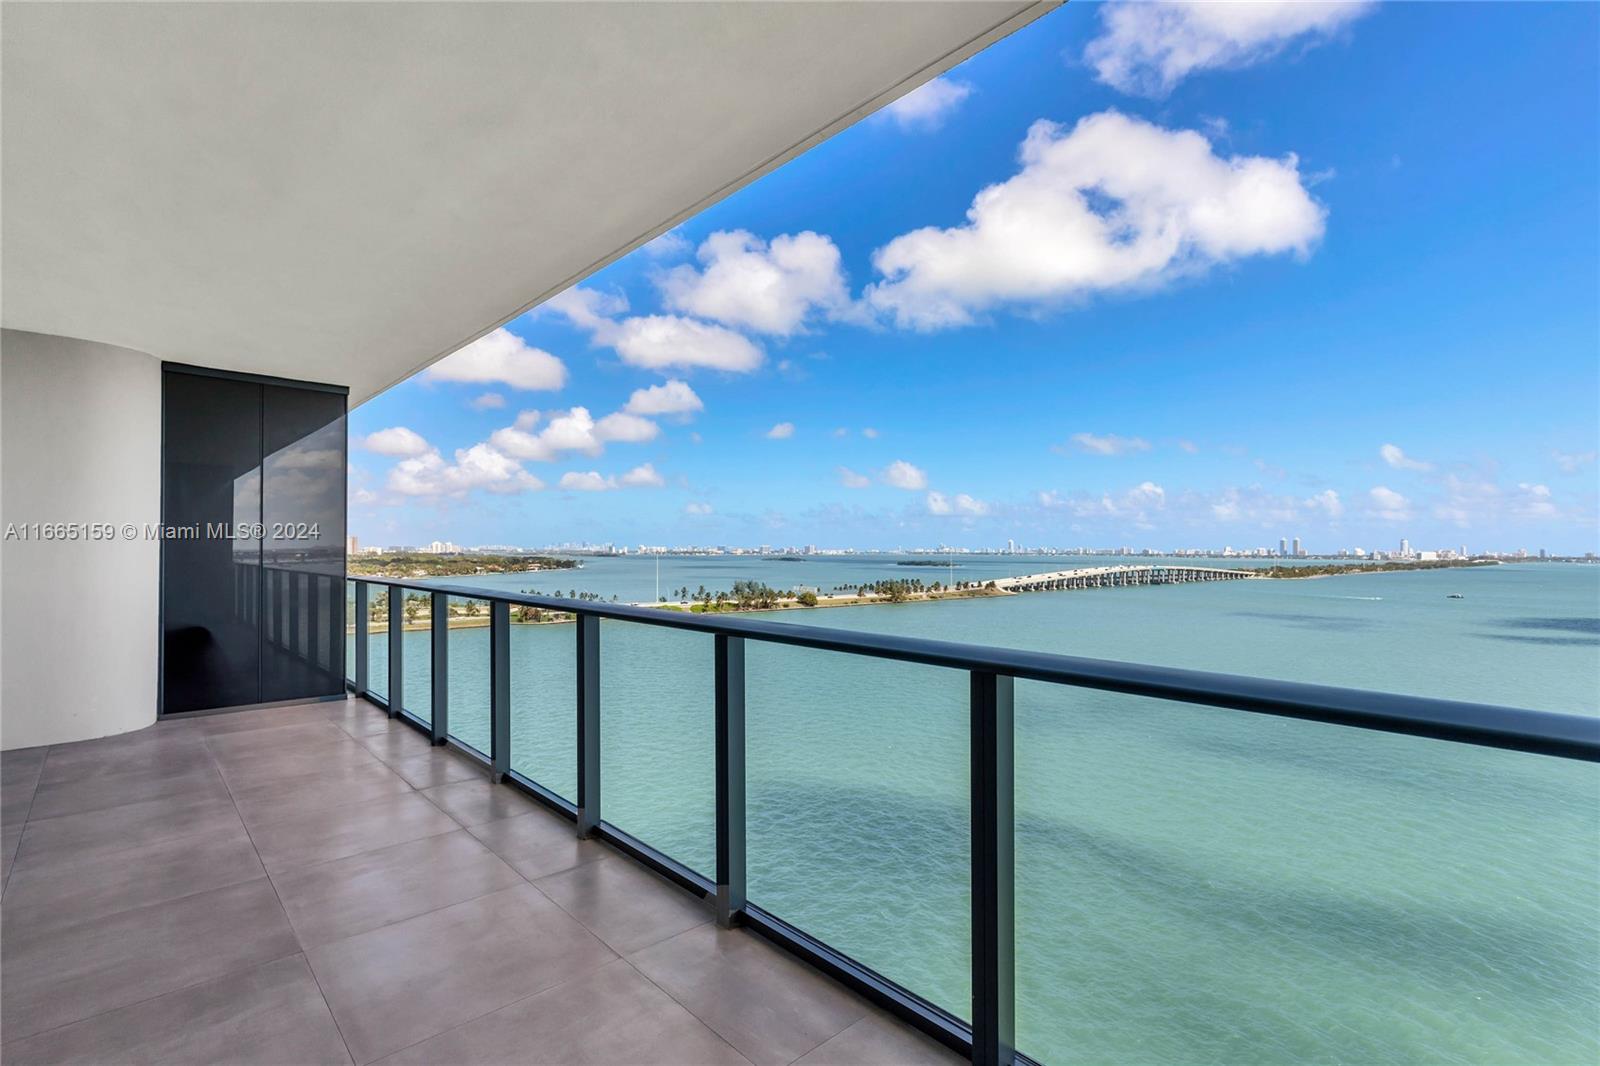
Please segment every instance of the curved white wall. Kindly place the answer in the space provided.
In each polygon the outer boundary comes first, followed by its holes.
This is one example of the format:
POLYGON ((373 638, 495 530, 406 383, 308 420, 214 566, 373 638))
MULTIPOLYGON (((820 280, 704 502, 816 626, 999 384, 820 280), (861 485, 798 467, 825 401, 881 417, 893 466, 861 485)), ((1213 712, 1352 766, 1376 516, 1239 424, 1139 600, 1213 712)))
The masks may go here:
POLYGON ((156 719, 158 661, 159 543, 143 532, 160 521, 161 379, 159 359, 128 349, 56 336, 8 330, 0 332, 0 530, 35 522, 132 523, 140 530, 134 539, 44 541, 11 537, 0 540, 0 748, 10 749, 110 735, 151 725, 156 719))

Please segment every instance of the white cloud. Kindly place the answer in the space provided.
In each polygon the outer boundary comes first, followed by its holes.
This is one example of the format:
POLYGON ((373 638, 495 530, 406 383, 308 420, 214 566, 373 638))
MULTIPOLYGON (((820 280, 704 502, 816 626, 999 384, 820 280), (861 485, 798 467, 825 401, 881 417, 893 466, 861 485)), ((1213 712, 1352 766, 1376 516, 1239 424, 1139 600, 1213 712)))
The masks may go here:
POLYGON ((1085 431, 1072 435, 1071 440, 1078 450, 1090 454, 1106 456, 1115 456, 1147 451, 1152 447, 1149 441, 1139 437, 1124 437, 1113 434, 1105 435, 1096 435, 1085 431))
POLYGON ((896 460, 888 465, 882 473, 881 478, 884 483, 899 489, 919 491, 927 487, 927 476, 923 470, 904 460, 896 460))
POLYGON ((870 487, 871 478, 843 466, 837 468, 837 472, 840 482, 844 487, 852 489, 862 489, 870 487))
POLYGON ((713 507, 709 503, 699 502, 690 502, 684 506, 684 513, 693 516, 706 516, 713 513, 713 507))
POLYGON ((620 484, 627 487, 661 487, 665 486, 665 481, 650 463, 646 463, 632 469, 623 474, 619 479, 620 484))
POLYGON ((1310 497, 1304 501, 1306 507, 1313 511, 1319 511, 1329 519, 1338 519, 1343 515, 1345 507, 1337 492, 1332 489, 1327 489, 1310 497))
POLYGON ((937 130, 948 117, 974 90, 968 84, 942 76, 937 77, 886 106, 881 113, 903 129, 923 131, 937 130))
POLYGON ((966 494, 958 494, 952 497, 936 491, 927 493, 926 504, 928 512, 933 515, 958 515, 975 517, 986 515, 989 511, 989 505, 966 494))
POLYGON ((604 477, 595 471, 581 472, 569 472, 562 475, 559 481, 559 488, 575 491, 608 491, 617 487, 615 480, 604 477))
POLYGON ((1271 58, 1295 40, 1318 44, 1370 10, 1370 3, 1303 0, 1259 0, 1247 3, 1171 3, 1122 0, 1101 7, 1102 33, 1085 47, 1084 61, 1096 71, 1098 80, 1126 93, 1155 97, 1164 96, 1190 73, 1206 69, 1243 67, 1271 58))
POLYGON ((432 450, 428 442, 421 436, 407 427, 397 426, 376 431, 359 440, 359 445, 362 449, 381 455, 403 457, 413 457, 422 455, 432 450))
POLYGON ((1521 483, 1518 487, 1518 492, 1511 502, 1511 512, 1516 518, 1547 518, 1556 516, 1558 511, 1549 488, 1542 484, 1521 483))
POLYGON ((880 435, 878 430, 872 427, 867 427, 862 429, 862 436, 868 439, 877 439, 880 435))
POLYGON ((1378 517, 1390 520, 1401 520, 1410 516, 1410 501, 1404 496, 1384 486, 1376 486, 1369 491, 1369 499, 1378 517))
POLYGON ((844 427, 839 427, 834 430, 832 435, 836 438, 843 438, 848 437, 850 431, 844 427))
POLYGON ((1178 447, 1187 454, 1196 454, 1199 450, 1198 446, 1193 442, 1188 440, 1179 440, 1178 447))
POLYGON ((490 436, 489 445, 518 460, 555 461, 565 452, 579 452, 594 456, 602 453, 606 444, 613 442, 636 443, 655 439, 660 429, 655 423, 635 415, 619 412, 608 415, 597 422, 586 408, 579 406, 563 412, 554 412, 537 433, 531 431, 538 421, 538 412, 522 412, 515 425, 497 430, 490 436))
POLYGON ((1416 471, 1429 471, 1433 470, 1433 464, 1408 457, 1401 448, 1391 443, 1384 443, 1379 451, 1384 462, 1392 468, 1416 471))
POLYGON ((435 380, 477 383, 502 383, 513 388, 528 390, 558 390, 566 384, 567 370, 559 358, 543 350, 529 346, 524 340, 501 327, 467 345, 429 367, 426 372, 428 377, 435 380))
POLYGON ((1038 493, 1038 502, 1048 510, 1067 510, 1080 520, 1112 519, 1141 528, 1148 528, 1152 514, 1166 507, 1166 491, 1162 486, 1150 481, 1145 481, 1134 487, 1118 493, 1105 492, 1097 496, 1085 493, 1067 497, 1053 491, 1038 493))
POLYGON ((574 326, 587 330, 593 330, 608 324, 612 318, 627 311, 629 306, 625 296, 619 293, 606 293, 580 286, 574 286, 548 300, 540 309, 548 309, 564 315, 574 326))
POLYGON ((840 251, 828 237, 809 231, 775 237, 768 243, 743 230, 713 232, 699 247, 697 255, 704 269, 685 264, 664 273, 657 281, 665 306, 729 326, 786 337, 802 330, 806 317, 815 310, 836 314, 846 311, 851 304, 840 265, 840 251))
POLYGON ((780 422, 771 427, 765 435, 769 439, 788 439, 794 436, 795 430, 794 424, 789 422, 780 422))
POLYGON ((447 463, 437 451, 402 460, 390 472, 387 482, 388 489, 402 495, 416 497, 461 497, 475 488, 505 495, 544 488, 541 481, 523 469, 517 461, 483 442, 467 449, 458 449, 454 454, 455 463, 447 463))
POLYGON ((1596 450, 1582 453, 1564 453, 1560 451, 1554 451, 1552 457, 1563 474, 1574 474, 1596 462, 1597 456, 1596 450))
POLYGON ((687 383, 674 379, 662 384, 634 390, 623 410, 627 413, 642 416, 687 415, 704 410, 704 404, 687 383))
POLYGON ((677 230, 673 229, 665 232, 643 245, 641 250, 653 258, 671 258, 683 255, 692 247, 691 242, 677 230))
POLYGON ((1304 256, 1323 234, 1325 213, 1303 187, 1296 157, 1218 157, 1201 133, 1165 129, 1113 110, 1085 117, 1069 130, 1048 120, 1035 121, 1020 149, 1021 171, 1006 181, 980 190, 968 211, 966 224, 950 228, 927 227, 898 236, 874 253, 873 263, 884 279, 868 287, 863 298, 902 327, 929 330, 970 324, 982 313, 1001 306, 1048 307, 1106 291, 1145 289, 1248 256, 1293 252, 1304 256))
POLYGON ((488 392, 475 397, 469 405, 475 410, 483 411, 504 408, 506 404, 505 397, 498 393, 488 392))
POLYGON ((749 372, 760 366, 764 360, 761 349, 741 334, 717 325, 674 315, 649 315, 608 323, 594 334, 597 341, 611 345, 627 364, 660 371, 669 368, 703 367, 733 372, 749 372))

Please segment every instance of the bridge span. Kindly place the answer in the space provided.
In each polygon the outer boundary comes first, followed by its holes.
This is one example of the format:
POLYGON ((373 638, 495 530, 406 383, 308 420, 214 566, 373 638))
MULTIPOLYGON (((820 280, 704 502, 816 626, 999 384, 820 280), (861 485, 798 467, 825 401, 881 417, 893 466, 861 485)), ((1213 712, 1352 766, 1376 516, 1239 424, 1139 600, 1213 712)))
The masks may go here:
MULTIPOLYGON (((1022 592, 1145 585, 1153 585, 1226 580, 1254 579, 1260 576, 1249 570, 1166 565, 1126 565, 1118 566, 1082 568, 1046 573, 994 579, 991 584, 1001 591, 1022 592)), ((967 582, 962 587, 987 586, 991 582, 967 582)))

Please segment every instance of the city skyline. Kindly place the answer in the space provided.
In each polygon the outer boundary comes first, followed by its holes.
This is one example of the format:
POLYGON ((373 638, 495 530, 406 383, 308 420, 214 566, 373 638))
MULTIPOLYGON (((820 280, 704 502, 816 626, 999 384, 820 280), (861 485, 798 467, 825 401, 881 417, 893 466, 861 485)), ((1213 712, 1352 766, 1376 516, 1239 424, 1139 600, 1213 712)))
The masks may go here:
POLYGON ((1175 22, 1166 32, 1199 36, 1213 53, 1161 37, 1122 40, 1117 5, 1057 12, 351 414, 351 526, 373 542, 715 544, 1119 544, 1273 545, 1293 525, 1307 545, 1497 544, 1578 556, 1597 548, 1597 181, 1596 102, 1561 86, 1593 82, 1594 8, 1347 7, 1288 26, 1250 30, 1175 22))

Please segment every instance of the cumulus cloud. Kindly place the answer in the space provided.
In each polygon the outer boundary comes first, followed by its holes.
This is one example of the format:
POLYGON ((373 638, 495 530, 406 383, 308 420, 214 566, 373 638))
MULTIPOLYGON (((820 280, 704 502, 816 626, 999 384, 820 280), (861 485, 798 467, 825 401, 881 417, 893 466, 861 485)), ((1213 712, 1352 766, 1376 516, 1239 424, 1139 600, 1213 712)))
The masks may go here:
POLYGON ((840 482, 844 487, 852 489, 863 489, 870 486, 871 482, 870 478, 849 468, 841 466, 836 469, 840 482))
POLYGON ((701 502, 690 502, 684 506, 684 513, 691 516, 706 516, 713 513, 713 507, 709 503, 701 502))
POLYGON ((680 380, 672 379, 663 384, 635 390, 622 410, 627 413, 642 416, 689 415, 704 410, 704 404, 688 384, 680 380))
POLYGON ((903 328, 930 330, 969 324, 985 312, 1002 306, 1047 307, 1108 291, 1148 288, 1249 256, 1308 252, 1324 231, 1325 210, 1311 198, 1302 181, 1296 157, 1218 156, 1198 131, 1169 130, 1112 110, 1082 118, 1071 130, 1044 119, 1033 124, 1019 150, 1021 170, 1010 179, 983 189, 973 200, 964 225, 948 228, 928 227, 898 236, 874 253, 873 264, 884 278, 866 289, 865 301, 903 328))
POLYGON ((940 516, 956 515, 971 517, 983 516, 989 513, 989 505, 966 494, 957 494, 952 497, 936 491, 930 491, 926 498, 926 505, 929 514, 940 516))
POLYGON ((1108 492, 1097 495, 1084 493, 1066 496, 1054 491, 1038 493, 1038 503, 1047 510, 1069 511, 1075 518, 1086 520, 1101 519, 1113 519, 1142 528, 1148 528, 1154 513, 1163 510, 1166 505, 1166 491, 1162 486, 1150 481, 1145 481, 1134 487, 1120 492, 1108 492))
POLYGON ((697 253, 702 269, 684 263, 656 279, 667 307, 726 325, 786 337, 802 330, 807 317, 815 310, 836 316, 847 312, 850 305, 838 249, 828 237, 809 231, 774 237, 769 243, 744 230, 714 232, 700 246, 697 253))
POLYGON ((780 422, 771 427, 765 435, 769 439, 788 439, 794 436, 795 430, 794 424, 790 422, 780 422))
POLYGON ((572 491, 607 491, 617 487, 614 479, 608 479, 595 471, 581 472, 569 471, 561 476, 559 483, 560 488, 572 491))
POLYGON ((899 489, 919 491, 927 487, 927 476, 923 470, 904 460, 896 460, 888 465, 882 472, 881 479, 886 484, 899 489))
POLYGON ((632 469, 619 476, 606 476, 594 471, 571 471, 563 474, 558 484, 563 489, 588 492, 609 491, 625 488, 658 488, 665 485, 665 481, 652 464, 646 463, 632 469))
POLYGON ((1511 513, 1517 518, 1547 518, 1557 516, 1558 510, 1552 498, 1551 490, 1543 484, 1520 483, 1516 494, 1511 502, 1511 513))
POLYGON ((1101 7, 1102 33, 1086 46, 1083 60, 1095 70, 1098 80, 1126 93, 1158 98, 1166 95, 1190 73, 1208 69, 1245 67, 1270 58, 1295 41, 1310 45, 1320 43, 1369 11, 1372 5, 1364 2, 1317 2, 1313 0, 1259 0, 1247 3, 1173 3, 1120 0, 1101 7))
POLYGON ((430 366, 425 375, 434 380, 476 383, 501 383, 513 388, 525 390, 558 390, 566 384, 567 370, 559 358, 543 350, 529 346, 523 339, 500 327, 430 366))
POLYGON ((402 460, 390 472, 386 486, 392 491, 409 497, 461 497, 475 488, 501 494, 511 494, 544 488, 542 482, 522 468, 517 461, 483 442, 466 449, 458 449, 454 454, 454 463, 448 462, 436 451, 402 460))
POLYGON ((665 486, 665 481, 650 463, 645 463, 626 472, 618 479, 621 485, 629 487, 661 487, 665 486))
POLYGON ((358 446, 364 450, 385 456, 413 457, 422 455, 432 450, 428 442, 421 436, 407 427, 397 426, 380 430, 359 439, 358 446))
POLYGON ((1411 504, 1409 500, 1403 495, 1384 486, 1376 486, 1369 491, 1369 499, 1377 517, 1392 520, 1399 520, 1409 517, 1411 504))
POLYGON ((1379 450, 1382 459, 1388 466, 1397 469, 1425 472, 1433 470, 1433 464, 1408 457, 1401 448, 1391 443, 1384 443, 1379 450))
POLYGON ((586 408, 579 406, 563 412, 554 412, 537 432, 533 431, 539 420, 537 412, 523 412, 514 425, 497 430, 490 436, 489 445, 516 459, 548 462, 557 460, 565 452, 578 452, 589 455, 601 455, 606 444, 613 442, 636 443, 655 439, 660 428, 649 420, 623 412, 612 413, 596 421, 586 408))
POLYGON ((506 403, 505 397, 498 393, 488 392, 475 397, 471 402, 470 406, 475 410, 481 411, 486 410, 501 409, 505 407, 506 403))
POLYGON ((1345 508, 1340 496, 1334 489, 1327 489, 1310 497, 1304 501, 1305 505, 1309 510, 1321 513, 1329 519, 1338 519, 1343 515, 1345 508))
POLYGON ((886 106, 881 113, 904 130, 927 131, 937 130, 962 102, 972 94, 973 90, 969 84, 942 76, 930 81, 886 106))
POLYGON ((654 370, 699 367, 735 372, 747 372, 758 368, 764 360, 762 350, 742 334, 718 325, 675 315, 647 315, 606 324, 595 333, 596 341, 611 345, 627 364, 654 370))
POLYGON ((581 286, 574 286, 547 300, 541 309, 547 309, 563 315, 576 327, 586 330, 593 330, 609 324, 612 318, 626 312, 629 306, 626 297, 619 293, 607 293, 581 286))
POLYGON ((870 439, 877 439, 880 435, 878 430, 872 427, 864 427, 861 432, 863 437, 870 439))
POLYGON ((1090 454, 1106 456, 1115 456, 1147 451, 1151 448, 1150 442, 1144 438, 1119 436, 1114 434, 1098 435, 1086 432, 1075 433, 1070 439, 1072 444, 1077 450, 1090 454))
POLYGON ((645 244, 641 250, 653 258, 673 258, 685 254, 692 246, 690 241, 675 229, 663 233, 645 244))

